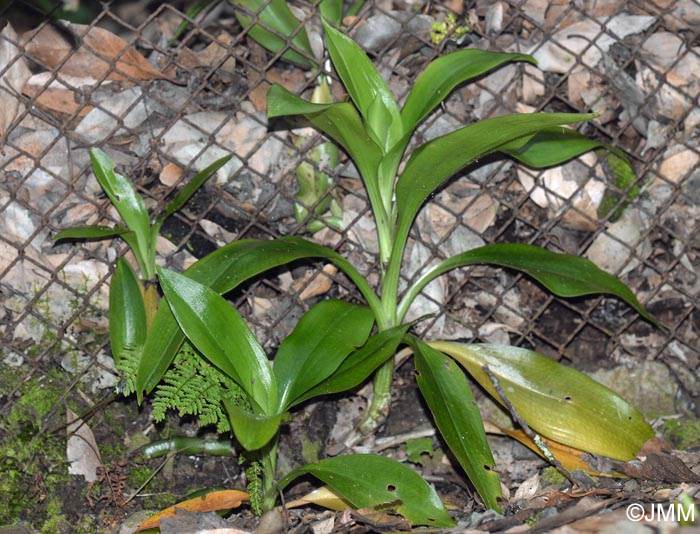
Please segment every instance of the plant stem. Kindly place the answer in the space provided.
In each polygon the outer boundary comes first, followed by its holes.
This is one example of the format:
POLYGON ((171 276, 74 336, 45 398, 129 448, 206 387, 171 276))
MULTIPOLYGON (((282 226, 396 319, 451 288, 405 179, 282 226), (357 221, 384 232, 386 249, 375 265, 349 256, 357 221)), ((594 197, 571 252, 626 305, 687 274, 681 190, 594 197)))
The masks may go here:
POLYGON ((373 395, 365 415, 357 428, 360 434, 367 435, 375 431, 384 421, 387 417, 389 412, 391 400, 391 386, 393 377, 394 361, 393 356, 379 367, 375 373, 373 383, 373 395))
POLYGON ((260 459, 263 471, 263 502, 262 504, 264 511, 272 510, 275 506, 277 499, 277 491, 275 483, 275 478, 277 467, 277 450, 279 439, 279 431, 264 448, 261 452, 260 459))

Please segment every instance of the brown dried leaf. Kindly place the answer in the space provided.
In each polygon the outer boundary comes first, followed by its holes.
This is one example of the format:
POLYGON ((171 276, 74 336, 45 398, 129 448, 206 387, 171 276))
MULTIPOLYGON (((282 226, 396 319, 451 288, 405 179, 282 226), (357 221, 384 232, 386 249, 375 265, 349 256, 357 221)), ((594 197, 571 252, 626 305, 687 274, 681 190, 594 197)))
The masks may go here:
POLYGON ((26 52, 39 62, 51 69, 58 67, 68 56, 70 58, 59 69, 60 74, 82 77, 87 73, 98 79, 104 76, 111 80, 145 80, 162 79, 167 77, 150 64, 147 60, 124 40, 105 29, 66 22, 61 22, 62 29, 70 35, 74 36, 77 43, 77 48, 73 46, 69 39, 52 25, 45 25, 38 30, 27 31, 23 36, 26 52))
POLYGON ((666 453, 655 453, 647 455, 643 460, 635 460, 626 463, 622 462, 616 463, 616 468, 632 478, 656 482, 671 483, 679 483, 683 482, 696 484, 700 482, 700 476, 689 469, 680 458, 666 453))
POLYGON ((221 490, 211 492, 201 497, 198 497, 181 502, 162 511, 156 514, 139 526, 137 532, 158 527, 161 520, 165 517, 174 517, 177 510, 182 510, 202 512, 207 512, 232 509, 237 508, 245 501, 249 501, 249 495, 245 492, 234 490, 221 490))
POLYGON ((77 114, 82 117, 92 110, 92 106, 79 103, 75 97, 75 92, 71 87, 80 87, 84 85, 94 85, 95 80, 91 78, 64 77, 50 81, 53 73, 44 72, 31 76, 24 87, 23 94, 35 98, 34 103, 44 110, 69 115, 77 114))
POLYGON ((233 42, 232 36, 227 33, 222 33, 204 49, 195 53, 200 66, 207 67, 214 67, 231 73, 235 72, 236 62, 235 57, 230 54, 229 49, 233 42))
POLYGON ((0 100, 2 104, 0 108, 0 142, 3 142, 10 127, 22 109, 22 105, 17 95, 21 94, 23 88, 27 80, 32 76, 15 43, 19 41, 18 36, 9 22, 0 34, 0 72, 4 72, 0 78, 0 100))

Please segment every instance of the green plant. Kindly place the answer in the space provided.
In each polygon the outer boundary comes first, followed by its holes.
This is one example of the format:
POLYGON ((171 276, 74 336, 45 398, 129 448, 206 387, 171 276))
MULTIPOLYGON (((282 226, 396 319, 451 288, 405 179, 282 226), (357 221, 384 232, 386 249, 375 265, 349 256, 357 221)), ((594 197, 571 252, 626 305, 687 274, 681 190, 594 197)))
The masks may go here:
MULTIPOLYGON (((296 478, 307 473, 320 479, 357 507, 372 507, 392 503, 411 523, 447 527, 454 524, 433 489, 412 470, 389 458, 369 455, 351 455, 323 460, 297 468, 276 483, 278 437, 281 425, 292 407, 321 393, 344 389, 365 379, 370 372, 358 367, 356 346, 381 347, 386 343, 386 334, 369 335, 375 319, 368 307, 337 300, 322 301, 304 314, 291 334, 281 343, 274 360, 274 367, 241 316, 216 292, 190 278, 171 271, 160 270, 159 277, 164 294, 179 325, 192 344, 218 369, 237 384, 244 394, 236 398, 223 400, 236 439, 243 448, 250 465, 247 471, 250 500, 254 511, 259 514, 274 507, 279 493, 296 478)), ((406 329, 400 328, 391 334, 399 340, 406 329)))
MULTIPOLYGON (((252 39, 273 53, 282 53, 281 58, 304 67, 316 67, 318 62, 314 55, 309 36, 302 22, 295 16, 285 0, 228 0, 231 4, 237 7, 236 16, 240 24, 252 39)), ((319 14, 326 20, 339 26, 344 16, 352 16, 357 14, 364 4, 366 0, 356 0, 344 11, 343 0, 322 0, 318 5, 319 14)))
MULTIPOLYGON (((470 250, 441 262, 414 279, 399 299, 399 283, 404 252, 413 221, 428 196, 454 174, 487 155, 498 151, 534 168, 556 165, 589 150, 605 148, 626 162, 622 152, 562 126, 591 118, 595 115, 549 113, 503 116, 471 124, 420 146, 409 155, 398 179, 397 172, 414 130, 456 86, 511 61, 535 62, 530 56, 464 49, 435 59, 418 78, 401 110, 369 58, 347 37, 326 24, 327 45, 332 61, 353 102, 315 104, 304 100, 275 84, 268 93, 268 117, 301 115, 346 150, 360 172, 376 224, 381 268, 379 288, 375 289, 340 253, 297 237, 284 237, 273 241, 247 240, 231 243, 197 262, 183 275, 221 294, 234 290, 240 283, 275 267, 306 258, 321 258, 335 263, 357 287, 372 312, 377 331, 362 347, 356 348, 329 378, 312 389, 313 395, 344 391, 356 384, 358 378, 374 373, 374 399, 359 430, 369 433, 388 411, 391 397, 392 356, 402 342, 413 348, 419 385, 443 437, 488 507, 499 509, 500 485, 481 419, 465 375, 455 362, 459 361, 476 380, 536 432, 612 457, 628 461, 653 432, 640 414, 612 392, 572 370, 529 350, 493 345, 428 344, 410 335, 404 318, 414 300, 428 283, 452 269, 477 264, 491 264, 522 271, 562 298, 607 292, 624 300, 648 320, 653 321, 627 286, 589 261, 525 244, 494 244, 470 250), (589 436, 576 432, 585 421, 589 436), (550 383, 562 385, 553 398, 550 383), (593 410, 589 399, 597 399, 593 410)), ((155 388, 173 360, 184 338, 170 308, 161 306, 145 342, 134 380, 138 399, 155 388)), ((250 390, 264 419, 271 418, 269 431, 277 426, 278 413, 269 407, 286 405, 250 390)), ((187 319, 204 323, 217 320, 202 306, 187 319)), ((319 348, 337 342, 328 336, 317 339, 319 348)), ((234 433, 247 426, 245 419, 233 422, 234 433)), ((262 387, 266 395, 273 395, 274 386, 262 387)))
POLYGON ((98 182, 125 223, 114 226, 94 225, 78 226, 60 231, 54 237, 54 241, 69 239, 104 239, 119 237, 126 242, 134 256, 140 271, 138 277, 128 262, 120 256, 111 282, 109 302, 110 318, 110 338, 112 354, 117 364, 130 356, 134 349, 143 345, 150 324, 158 306, 158 295, 154 285, 156 273, 156 250, 157 238, 164 222, 184 205, 206 180, 232 157, 227 156, 216 161, 200 172, 184 187, 177 194, 152 221, 144 201, 127 178, 115 172, 115 164, 102 150, 94 148, 89 151, 93 169, 98 182))
MULTIPOLYGON (((338 165, 339 153, 338 146, 331 142, 324 142, 312 148, 309 152, 310 161, 304 161, 297 166, 295 174, 298 182, 298 190, 295 195, 294 214, 298 223, 302 224, 311 219, 306 225, 307 232, 314 233, 328 226, 338 229, 342 229, 342 218, 343 210, 333 195, 332 187, 333 183, 332 178, 322 169, 333 169, 338 165), (313 216, 308 215, 311 207, 313 216), (324 214, 330 211, 329 216, 324 214)), ((326 75, 321 75, 311 97, 312 103, 325 104, 333 102, 326 75)), ((305 138, 301 137, 297 143, 303 144, 305 138)))

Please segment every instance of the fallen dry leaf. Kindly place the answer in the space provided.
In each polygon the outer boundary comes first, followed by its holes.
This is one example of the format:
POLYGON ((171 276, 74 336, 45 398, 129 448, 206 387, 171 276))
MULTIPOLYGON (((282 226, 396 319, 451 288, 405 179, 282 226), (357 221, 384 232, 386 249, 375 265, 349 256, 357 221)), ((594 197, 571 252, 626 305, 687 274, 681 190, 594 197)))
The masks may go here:
POLYGON ((88 85, 94 85, 97 81, 91 78, 79 78, 71 76, 65 76, 52 80, 53 73, 49 72, 44 72, 31 76, 24 86, 23 93, 28 96, 35 98, 34 103, 38 106, 47 111, 70 115, 77 114, 82 117, 94 109, 88 105, 79 103, 76 99, 75 89, 88 85))
MULTIPOLYGON (((543 442, 551 453, 561 464, 567 471, 582 470, 594 476, 613 477, 621 477, 620 473, 608 472, 602 472, 594 468, 587 460, 590 455, 584 451, 568 446, 541 436, 543 442)), ((518 441, 540 456, 544 457, 543 453, 534 441, 523 431, 518 429, 514 430, 506 429, 501 428, 489 421, 485 421, 485 428, 487 433, 506 435, 518 441)))
POLYGON ((353 509, 352 505, 339 496, 328 486, 323 486, 314 490, 300 498, 285 504, 285 508, 288 509, 314 504, 331 510, 340 511, 349 510, 353 509))
POLYGON ((121 38, 104 29, 60 21, 61 27, 69 35, 73 36, 78 44, 74 45, 67 37, 52 25, 46 24, 37 31, 31 30, 23 34, 26 52, 49 69, 59 68, 59 74, 64 75, 82 77, 87 73, 98 80, 106 75, 107 79, 136 81, 143 80, 165 79, 169 78, 154 67, 137 51, 121 38), (66 62, 61 64, 68 57, 66 62))
POLYGON ((3 143, 10 127, 22 109, 23 105, 18 97, 31 74, 15 43, 19 41, 18 36, 9 22, 0 34, 0 72, 4 72, 0 78, 0 99, 3 103, 0 107, 0 143, 3 143))
POLYGON ((77 415, 69 409, 67 409, 67 429, 68 439, 66 452, 69 465, 68 472, 72 474, 84 476, 87 482, 95 482, 97 479, 97 470, 102 464, 98 448, 93 433, 87 424, 77 417, 77 415))
POLYGON ((163 510, 152 517, 140 525, 136 532, 153 528, 157 528, 160 524, 161 519, 168 517, 174 517, 177 510, 183 510, 205 512, 225 510, 239 507, 244 501, 248 501, 249 497, 248 493, 237 490, 223 490, 211 492, 201 497, 197 497, 177 504, 163 510))

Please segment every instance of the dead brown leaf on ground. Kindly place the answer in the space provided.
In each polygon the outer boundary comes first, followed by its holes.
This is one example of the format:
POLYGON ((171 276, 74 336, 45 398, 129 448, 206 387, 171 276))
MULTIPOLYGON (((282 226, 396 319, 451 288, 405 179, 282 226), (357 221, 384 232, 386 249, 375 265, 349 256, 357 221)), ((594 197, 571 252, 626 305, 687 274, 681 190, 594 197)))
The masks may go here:
POLYGON ((59 28, 51 24, 46 24, 38 29, 23 33, 26 51, 30 56, 48 69, 57 69, 61 75, 83 77, 88 73, 96 79, 104 77, 111 80, 119 80, 144 81, 169 78, 154 67, 138 52, 124 40, 105 29, 66 22, 62 22, 59 28), (70 36, 74 39, 74 43, 70 42, 70 36))

